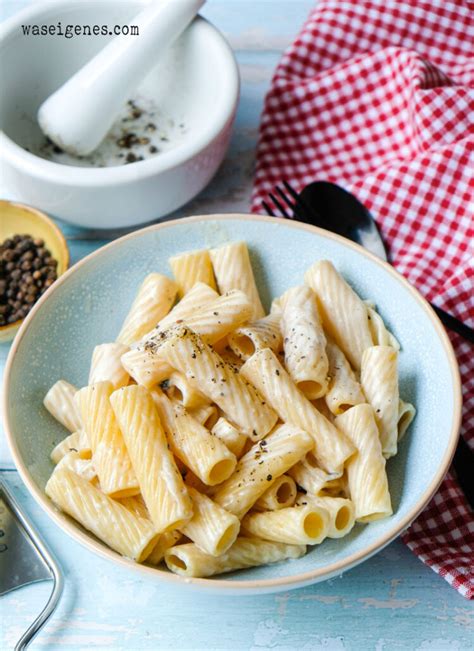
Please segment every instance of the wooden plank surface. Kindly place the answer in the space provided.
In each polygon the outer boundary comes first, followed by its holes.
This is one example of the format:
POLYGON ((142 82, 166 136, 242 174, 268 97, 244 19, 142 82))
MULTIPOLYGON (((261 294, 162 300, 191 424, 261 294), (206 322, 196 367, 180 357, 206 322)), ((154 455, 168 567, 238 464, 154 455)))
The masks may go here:
MULTIPOLYGON (((462 651, 474 648, 474 608, 421 562, 398 540, 375 557, 341 577, 300 590, 257 597, 216 597, 172 589, 155 581, 143 580, 96 557, 63 534, 46 516, 27 493, 13 466, 0 431, 0 475, 14 492, 58 557, 66 574, 66 589, 57 613, 32 645, 32 649, 99 649, 136 650, 239 649, 286 651, 297 649, 322 651, 415 649, 421 651, 462 651)), ((201 213, 247 211, 250 192, 256 142, 263 97, 282 51, 292 40, 313 3, 308 0, 211 0, 203 13, 225 32, 237 54, 242 77, 242 93, 230 150, 218 174, 200 196, 178 212, 177 216, 201 213)), ((10 649, 45 603, 51 587, 45 582, 18 590, 3 598, 0 604, 0 649, 10 649)), ((61 224, 69 239, 73 263, 120 233, 92 232, 61 224)), ((4 0, 0 5, 1 17, 7 18, 29 2, 4 0)), ((0 345, 0 371, 9 347, 0 345)), ((6 188, 0 188, 2 197, 14 198, 6 188)))

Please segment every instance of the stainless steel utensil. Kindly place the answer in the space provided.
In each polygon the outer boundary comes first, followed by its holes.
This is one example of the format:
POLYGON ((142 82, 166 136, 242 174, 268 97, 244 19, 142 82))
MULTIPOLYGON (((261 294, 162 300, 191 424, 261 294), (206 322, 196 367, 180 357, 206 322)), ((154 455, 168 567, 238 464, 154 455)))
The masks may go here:
POLYGON ((40 581, 53 580, 53 590, 47 603, 42 611, 16 644, 15 651, 23 651, 52 615, 59 601, 63 588, 63 577, 59 566, 51 553, 34 528, 31 522, 4 483, 0 480, 0 596, 23 586, 40 581))

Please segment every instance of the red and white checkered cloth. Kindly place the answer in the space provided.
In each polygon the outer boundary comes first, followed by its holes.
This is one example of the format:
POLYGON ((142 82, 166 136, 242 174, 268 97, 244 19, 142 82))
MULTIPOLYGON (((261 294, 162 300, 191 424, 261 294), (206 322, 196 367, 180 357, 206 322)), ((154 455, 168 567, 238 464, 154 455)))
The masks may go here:
MULTIPOLYGON (((261 202, 283 178, 298 189, 315 180, 332 180, 353 192, 374 215, 389 246, 392 263, 425 296, 473 327, 474 321, 474 3, 442 0, 421 1, 379 0, 363 1, 319 0, 293 45, 286 51, 276 71, 265 103, 258 149, 255 185, 252 200, 252 212, 262 212, 261 202)), ((474 596, 474 517, 453 474, 448 473, 437 495, 402 538, 411 550, 468 599, 474 596)), ((450 332, 461 370, 464 399, 463 437, 474 447, 474 353, 472 345, 450 332)))

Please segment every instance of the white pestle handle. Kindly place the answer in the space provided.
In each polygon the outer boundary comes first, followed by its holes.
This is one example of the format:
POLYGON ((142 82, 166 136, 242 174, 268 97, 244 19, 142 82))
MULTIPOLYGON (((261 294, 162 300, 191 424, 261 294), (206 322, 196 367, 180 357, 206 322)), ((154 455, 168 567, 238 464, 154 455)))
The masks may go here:
POLYGON ((165 50, 184 30, 191 22, 206 0, 151 0, 153 1, 128 24, 139 27, 139 36, 117 36, 101 51, 42 104, 38 112, 38 122, 44 133, 60 148, 74 156, 83 156, 93 152, 106 135, 124 104, 134 90, 157 62, 159 57, 165 50))

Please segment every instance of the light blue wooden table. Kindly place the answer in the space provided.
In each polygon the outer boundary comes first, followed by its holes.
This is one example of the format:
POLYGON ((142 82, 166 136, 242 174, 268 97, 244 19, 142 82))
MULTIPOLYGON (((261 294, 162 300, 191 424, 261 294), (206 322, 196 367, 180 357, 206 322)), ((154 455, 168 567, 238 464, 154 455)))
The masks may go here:
MULTIPOLYGON (((96 557, 63 534, 45 515, 27 493, 14 467, 0 432, 0 473, 26 510, 58 557, 66 575, 66 588, 57 613, 32 645, 32 649, 175 649, 241 649, 285 651, 300 649, 319 651, 416 649, 426 651, 463 651, 474 648, 474 607, 419 561, 400 541, 396 541, 378 555, 340 578, 300 590, 258 597, 213 597, 173 589, 150 580, 143 580, 96 557)), ((264 94, 282 50, 291 41, 313 3, 307 0, 210 0, 203 13, 226 33, 237 54, 242 76, 242 94, 234 136, 225 163, 208 188, 190 205, 179 211, 179 215, 247 210, 258 125, 264 94)), ((45 603, 51 587, 45 583, 21 589, 3 598, 0 604, 0 649, 10 649, 45 603)), ((90 239, 92 234, 61 224, 69 240, 73 263, 99 246, 107 240, 90 239)), ((22 8, 27 2, 3 0, 0 5, 3 19, 22 8)), ((8 346, 0 346, 0 367, 6 358, 8 346)), ((9 198, 8 189, 1 187, 1 195, 9 198)))

